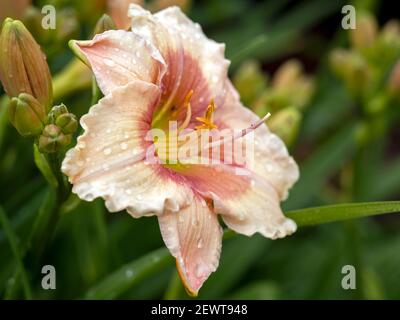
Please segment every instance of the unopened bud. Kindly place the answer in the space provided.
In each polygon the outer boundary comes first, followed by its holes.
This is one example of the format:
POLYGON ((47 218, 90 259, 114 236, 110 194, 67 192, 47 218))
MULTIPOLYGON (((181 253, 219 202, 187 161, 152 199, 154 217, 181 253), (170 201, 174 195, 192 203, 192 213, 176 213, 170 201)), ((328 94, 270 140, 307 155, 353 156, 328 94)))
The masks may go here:
POLYGON ((34 137, 40 134, 43 128, 46 115, 46 111, 45 107, 38 102, 34 97, 28 94, 23 93, 16 97, 12 98, 10 102, 9 109, 9 115, 10 121, 17 130, 18 130, 19 134, 25 137, 34 137))
POLYGON ((31 2, 31 0, 1 0, 0 3, 0 23, 7 17, 13 18, 16 19, 21 19, 23 16, 25 11, 31 2))
POLYGON ((388 42, 395 41, 399 41, 400 39, 400 22, 396 20, 391 20, 387 22, 382 29, 382 37, 388 42))
POLYGON ((105 14, 104 13, 98 21, 97 22, 94 31, 94 35, 103 33, 104 32, 108 30, 115 30, 116 28, 115 22, 113 20, 109 15, 105 14))
POLYGON ((33 96, 43 105, 47 107, 51 106, 52 96, 52 87, 50 71, 45 57, 40 48, 30 33, 20 21, 10 19, 6 19, 3 26, 0 38, 0 79, 7 94, 11 97, 15 97, 22 93, 27 93, 33 96))
POLYGON ((261 67, 257 61, 250 60, 243 63, 238 70, 233 78, 233 82, 237 90, 239 91, 241 98, 245 105, 252 106, 255 101, 262 92, 266 89, 267 85, 267 79, 266 75, 262 73, 261 67))
POLYGON ((42 133, 39 138, 38 145, 40 152, 45 153, 54 153, 62 149, 70 144, 73 136, 64 134, 59 127, 53 124, 49 124, 44 128, 42 133))
POLYGON ((344 80, 349 91, 351 93, 356 96, 358 96, 366 90, 371 79, 371 72, 370 68, 365 60, 360 53, 353 51, 349 51, 338 49, 332 52, 330 56, 330 62, 332 70, 342 79, 344 80))
POLYGON ((151 3, 151 7, 152 11, 156 12, 172 6, 178 6, 184 11, 188 11, 193 1, 189 0, 155 0, 151 3))
POLYGON ((61 105, 54 106, 50 111, 48 115, 48 123, 55 124, 58 117, 64 114, 66 114, 68 113, 68 109, 67 108, 64 104, 59 104, 61 105))
POLYGON ((273 86, 278 89, 286 89, 289 87, 299 79, 303 72, 303 69, 301 63, 297 60, 292 59, 283 64, 276 72, 273 78, 273 86))
POLYGON ((286 145, 290 146, 294 143, 299 131, 300 126, 302 118, 300 111, 296 108, 292 107, 288 107, 274 114, 273 115, 268 122, 268 125, 272 132, 276 133, 285 143, 286 145))
POLYGON ((391 72, 388 83, 388 89, 390 94, 393 95, 400 97, 400 60, 396 62, 393 69, 391 72))
POLYGON ((61 129, 62 133, 66 134, 67 135, 72 135, 77 130, 78 126, 78 122, 74 114, 70 113, 69 112, 67 108, 64 104, 60 104, 62 105, 55 106, 52 108, 48 115, 47 119, 47 123, 52 124, 54 124, 61 129))
POLYGON ((74 134, 78 127, 78 123, 76 118, 74 114, 68 113, 67 114, 63 114, 59 116, 56 120, 56 124, 61 130, 64 134, 74 134))
POLYGON ((375 17, 370 14, 366 12, 362 12, 364 13, 357 14, 356 29, 351 30, 350 37, 353 46, 359 49, 367 48, 371 46, 375 41, 377 37, 378 31, 378 25, 375 17))

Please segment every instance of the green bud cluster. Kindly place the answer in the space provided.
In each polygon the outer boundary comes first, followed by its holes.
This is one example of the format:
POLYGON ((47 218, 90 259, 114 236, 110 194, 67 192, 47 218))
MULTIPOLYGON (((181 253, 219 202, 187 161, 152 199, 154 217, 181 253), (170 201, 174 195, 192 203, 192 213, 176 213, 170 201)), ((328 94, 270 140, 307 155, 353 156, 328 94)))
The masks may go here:
POLYGON ((78 127, 78 122, 74 114, 68 112, 68 110, 65 105, 61 104, 52 108, 47 117, 46 124, 42 132, 38 138, 38 147, 40 152, 45 153, 52 153, 57 152, 65 148, 71 143, 73 135, 78 127))
POLYGON ((382 113, 391 103, 392 99, 400 99, 400 22, 395 20, 389 21, 380 29, 374 16, 367 12, 359 10, 357 13, 356 29, 350 30, 349 35, 350 49, 334 49, 331 53, 329 58, 332 71, 343 81, 348 91, 351 95, 363 108, 366 113, 371 114, 382 113), (389 70, 389 72, 380 72, 383 70, 389 70))

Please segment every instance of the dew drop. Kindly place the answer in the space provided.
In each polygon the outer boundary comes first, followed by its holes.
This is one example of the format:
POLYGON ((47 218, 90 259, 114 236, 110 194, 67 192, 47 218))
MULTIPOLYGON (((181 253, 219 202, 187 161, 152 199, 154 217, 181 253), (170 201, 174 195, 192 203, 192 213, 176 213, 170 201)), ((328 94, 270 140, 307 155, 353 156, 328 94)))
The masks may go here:
POLYGON ((126 143, 121 143, 120 146, 122 150, 127 150, 128 146, 128 144, 126 143))
POLYGON ((204 242, 202 238, 199 238, 197 244, 197 248, 199 248, 199 249, 203 247, 204 246, 204 242))
POLYGON ((126 270, 125 274, 127 278, 131 278, 133 275, 133 271, 129 269, 127 270, 126 270))
POLYGON ((112 151, 111 148, 105 148, 103 152, 105 156, 106 155, 110 155, 112 151))
POLYGON ((105 58, 107 59, 104 59, 104 63, 108 66, 110 67, 114 67, 115 66, 115 62, 113 60, 109 59, 105 58))
POLYGON ((195 275, 198 279, 199 278, 203 277, 206 273, 206 269, 204 265, 202 264, 197 264, 195 270, 195 275))

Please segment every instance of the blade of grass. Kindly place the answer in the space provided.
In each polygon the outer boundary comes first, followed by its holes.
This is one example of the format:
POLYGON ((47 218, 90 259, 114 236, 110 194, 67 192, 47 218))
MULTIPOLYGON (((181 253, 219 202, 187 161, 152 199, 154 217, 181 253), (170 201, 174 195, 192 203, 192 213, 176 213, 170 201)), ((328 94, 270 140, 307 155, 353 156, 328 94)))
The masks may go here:
MULTIPOLYGON (((126 264, 106 277, 86 292, 85 299, 111 299, 116 298, 131 288, 136 284, 142 280, 173 262, 173 259, 166 248, 161 248, 148 254, 143 257, 126 264)), ((310 226, 330 222, 339 221, 388 213, 400 212, 400 201, 391 201, 387 202, 358 203, 334 205, 290 211, 285 214, 300 226, 310 226)), ((224 236, 224 240, 231 238, 235 235, 232 231, 226 230, 224 236)))
POLYGON ((327 206, 308 208, 286 212, 286 216, 294 220, 299 227, 316 225, 324 223, 340 221, 383 214, 400 212, 400 201, 385 201, 381 202, 376 202, 356 203, 332 205, 327 206))
POLYGON ((319 191, 321 187, 333 173, 340 169, 344 162, 351 157, 356 148, 356 134, 359 127, 359 123, 351 123, 344 126, 307 159, 300 167, 301 177, 290 192, 290 196, 283 206, 285 211, 293 209, 307 206, 319 191))
POLYGON ((11 248, 15 259, 16 264, 20 274, 23 287, 26 300, 27 299, 32 299, 32 290, 30 286, 29 280, 23 263, 21 253, 19 247, 17 238, 11 226, 7 216, 1 206, 0 209, 0 222, 8 239, 11 248))
POLYGON ((112 273, 99 283, 87 291, 84 299, 113 299, 118 297, 144 278, 170 264, 173 260, 169 253, 165 248, 161 248, 123 266, 116 271, 112 273))

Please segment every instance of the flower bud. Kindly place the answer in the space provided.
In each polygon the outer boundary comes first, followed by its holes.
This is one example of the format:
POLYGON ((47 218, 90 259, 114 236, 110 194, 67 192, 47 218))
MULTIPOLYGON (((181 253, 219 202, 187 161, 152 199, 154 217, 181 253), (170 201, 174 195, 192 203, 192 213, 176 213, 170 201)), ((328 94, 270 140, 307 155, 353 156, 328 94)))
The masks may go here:
POLYGON ((52 87, 50 71, 45 57, 40 48, 30 33, 20 21, 14 20, 8 18, 4 22, 0 38, 0 79, 7 94, 11 97, 15 97, 22 93, 28 93, 37 99, 40 103, 46 107, 51 106, 52 96, 52 87))
POLYGON ((59 116, 56 120, 56 124, 61 130, 64 134, 74 134, 78 127, 78 123, 76 118, 74 114, 68 113, 59 116))
POLYGON ((34 137, 40 134, 43 128, 46 115, 46 111, 45 107, 38 102, 34 97, 28 94, 22 93, 17 97, 11 99, 9 107, 9 115, 10 121, 17 130, 18 130, 19 134, 25 137, 34 137))
POLYGON ((59 127, 62 132, 63 133, 67 135, 72 135, 77 130, 78 126, 78 122, 74 114, 68 112, 68 111, 67 107, 63 104, 62 104, 52 108, 47 117, 47 123, 50 124, 54 124, 58 127, 59 127))
POLYGON ((353 51, 348 51, 340 49, 336 49, 331 53, 330 57, 330 62, 332 70, 342 79, 345 81, 347 88, 352 95, 359 97, 367 91, 368 86, 371 82, 372 72, 366 60, 362 57, 360 53, 353 51))
POLYGON ((1 0, 0 3, 0 24, 6 17, 10 17, 15 19, 19 19, 23 17, 25 11, 31 2, 31 0, 1 0))
POLYGON ((54 153, 69 145, 72 139, 72 135, 67 135, 63 133, 59 127, 54 124, 49 124, 44 128, 42 133, 38 141, 38 147, 41 153, 54 153))
POLYGON ((285 143, 286 145, 290 146, 294 143, 299 131, 300 126, 302 118, 302 116, 300 112, 297 108, 293 107, 288 107, 276 113, 272 116, 268 122, 268 125, 272 132, 276 133, 285 143))
POLYGON ((104 32, 108 30, 115 30, 116 28, 116 26, 113 20, 109 15, 105 14, 103 14, 99 20, 98 20, 94 29, 94 35, 103 33, 104 32))
POLYGON ((64 104, 59 104, 61 105, 55 106, 50 110, 50 111, 47 117, 48 117, 47 123, 55 124, 58 117, 64 114, 66 114, 68 113, 68 109, 67 108, 64 104))
POLYGON ((193 1, 189 0, 156 0, 152 1, 151 6, 152 11, 156 12, 167 8, 173 6, 179 6, 182 10, 183 11, 188 11, 193 1))
POLYGON ((394 66, 392 71, 391 72, 388 82, 388 90, 391 95, 395 96, 400 97, 400 60, 398 60, 394 66))
POLYGON ((356 29, 351 30, 350 37, 351 42, 356 49, 361 49, 370 47, 375 41, 377 37, 378 31, 378 27, 376 19, 370 13, 364 12, 357 15, 356 29))
POLYGON ((386 23, 382 29, 381 36, 383 38, 385 42, 389 43, 394 41, 397 42, 400 40, 400 22, 396 20, 391 20, 386 23))
POLYGON ((276 72, 273 79, 273 86, 278 89, 286 89, 296 82, 301 76, 303 72, 303 70, 302 66, 298 60, 296 60, 292 59, 283 64, 276 72))
POLYGON ((263 73, 260 66, 256 61, 251 60, 243 63, 235 75, 233 79, 234 84, 237 90, 239 91, 241 98, 245 105, 252 106, 255 101, 262 92, 266 89, 267 83, 267 77, 263 73))

